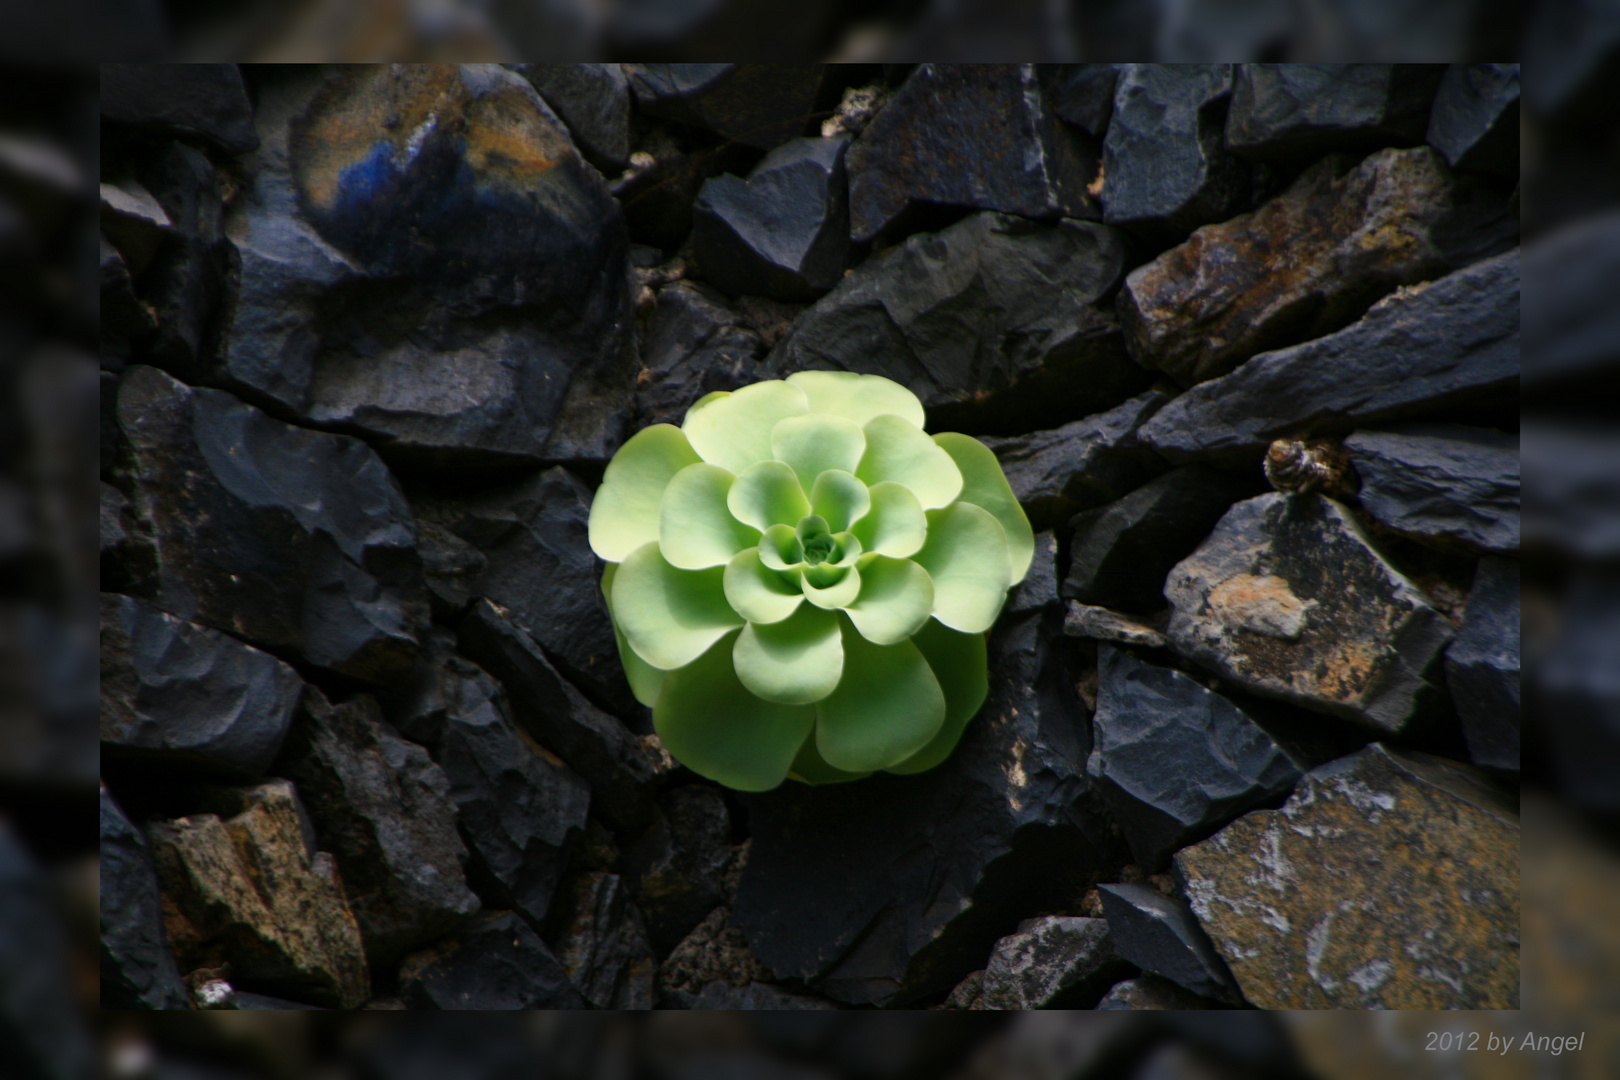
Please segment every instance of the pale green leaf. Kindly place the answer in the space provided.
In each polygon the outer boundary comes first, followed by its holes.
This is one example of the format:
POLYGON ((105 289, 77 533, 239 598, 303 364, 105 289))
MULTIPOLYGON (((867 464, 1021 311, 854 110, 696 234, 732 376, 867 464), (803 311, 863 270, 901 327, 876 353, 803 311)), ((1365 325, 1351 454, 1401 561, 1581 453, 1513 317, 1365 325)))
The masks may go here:
POLYGON ((835 691, 817 704, 816 740, 821 759, 835 768, 850 772, 883 769, 906 760, 929 743, 941 727, 946 713, 945 697, 934 674, 918 648, 910 640, 887 646, 875 645, 861 636, 847 620, 840 619, 844 649, 843 677, 835 691))
POLYGON ((855 600, 859 593, 861 585, 861 576, 859 570, 852 566, 823 565, 805 568, 802 588, 807 600, 817 607, 830 610, 844 607, 855 600))
POLYGON ((934 585, 934 615, 948 627, 968 633, 988 630, 1001 610, 1012 578, 1005 533, 990 512, 972 503, 957 503, 945 509, 928 512, 928 537, 914 560, 928 572, 934 585))
POLYGON ((837 687, 843 669, 843 649, 836 613, 805 605, 784 621, 766 625, 748 624, 737 639, 733 654, 738 678, 750 692, 768 701, 786 704, 808 704, 823 699, 837 687))
POLYGON ((781 462, 770 460, 756 463, 738 475, 727 496, 727 504, 733 516, 740 521, 762 531, 773 525, 793 526, 810 511, 810 505, 791 467, 781 462))
POLYGON ((926 518, 917 497, 908 489, 897 483, 886 482, 873 485, 869 490, 871 508, 866 515, 854 524, 851 531, 858 537, 866 551, 899 558, 913 556, 922 546, 926 536, 926 518))
POLYGON ((781 571, 791 569, 804 561, 804 552, 795 527, 784 525, 773 525, 764 531, 761 537, 759 548, 761 560, 768 568, 781 571))
POLYGON ((760 461, 772 459, 771 432, 777 422, 787 417, 804 415, 810 410, 805 396, 798 388, 782 381, 768 381, 753 384, 732 392, 718 392, 708 395, 688 411, 682 428, 692 447, 703 460, 737 474, 760 461))
POLYGON ((845 608, 854 625, 867 640, 880 645, 891 645, 911 637, 931 616, 934 600, 933 585, 926 571, 912 560, 887 558, 881 555, 862 561, 860 570, 862 586, 857 598, 845 608))
POLYGON ((946 699, 945 721, 932 740, 914 755, 886 770, 894 773, 911 774, 922 772, 941 764, 957 745, 968 723, 981 707, 987 695, 988 688, 986 639, 984 634, 964 634, 946 627, 931 618, 911 640, 919 648, 939 682, 946 699))
POLYGON ((759 531, 737 520, 728 509, 727 496, 735 478, 725 469, 706 463, 696 463, 675 474, 667 486, 661 503, 660 550, 672 566, 692 570, 725 565, 740 550, 756 546, 760 537, 759 531))
POLYGON ((637 549, 621 563, 613 579, 610 601, 613 616, 633 650, 652 666, 666 671, 688 665, 727 632, 745 621, 726 603, 723 585, 724 567, 693 571, 676 568, 665 560, 655 542, 637 549))
POLYGON ((760 549, 750 548, 738 553, 726 567, 723 581, 726 599, 733 609, 750 623, 775 623, 787 618, 800 607, 804 599, 798 571, 772 569, 760 561, 760 549))
POLYGON ((829 532, 844 532, 867 514, 871 505, 871 499, 866 485, 849 472, 832 469, 824 471, 815 479, 810 502, 813 513, 825 519, 829 532))
POLYGON ((811 785, 818 785, 848 782, 865 778, 870 772, 849 772, 832 767, 824 761, 816 747, 815 735, 813 729, 800 748, 789 773, 789 778, 811 785))
MULTIPOLYGON (((655 705, 666 673, 648 664, 630 648, 624 634, 614 620, 613 626, 620 659, 633 694, 640 703, 649 707, 655 705)), ((611 588, 618 564, 608 563, 604 570, 602 581, 602 591, 611 608, 611 588)))
POLYGON ((866 438, 860 426, 846 418, 823 414, 790 417, 778 422, 771 431, 771 451, 774 458, 791 466, 805 491, 812 491, 817 477, 823 472, 830 469, 853 473, 866 447, 866 438))
POLYGON ((915 394, 899 384, 881 376, 838 371, 802 371, 787 376, 787 381, 799 387, 806 394, 812 413, 824 413, 841 416, 863 426, 875 416, 887 413, 898 414, 920 429, 925 425, 924 409, 915 394))
POLYGON ((962 489, 963 478, 952 457, 919 428, 899 416, 885 414, 873 418, 864 427, 865 451, 854 473, 870 487, 885 482, 897 483, 911 490, 924 510, 948 506, 962 489))
POLYGON ((958 501, 975 504, 987 510, 1002 527, 1007 537, 1013 585, 1023 580, 1033 559, 1034 535, 1028 518, 1011 489, 999 461, 991 450, 973 437, 956 433, 941 433, 933 437, 935 442, 951 456, 963 476, 963 485, 958 501))
POLYGON ((604 478, 593 499, 587 528, 590 545, 598 556, 611 563, 621 562, 635 549, 659 537, 661 498, 668 483, 680 470, 700 460, 680 428, 661 423, 638 432, 621 447, 605 469, 604 478))

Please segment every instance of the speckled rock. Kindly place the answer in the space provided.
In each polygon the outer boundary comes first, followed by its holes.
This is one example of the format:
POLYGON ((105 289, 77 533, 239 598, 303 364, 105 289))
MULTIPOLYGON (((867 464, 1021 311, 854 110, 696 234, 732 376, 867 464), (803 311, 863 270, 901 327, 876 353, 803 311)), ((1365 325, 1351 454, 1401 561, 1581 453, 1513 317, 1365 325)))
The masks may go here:
POLYGON ((1517 772, 1520 766, 1521 622, 1520 566, 1517 560, 1489 556, 1480 561, 1468 599, 1463 625, 1446 652, 1446 676, 1471 761, 1484 767, 1517 772))
POLYGON ((1066 635, 1148 648, 1163 648, 1168 643, 1162 628, 1099 606, 1084 605, 1072 600, 1067 605, 1063 631, 1066 635))
POLYGON ((1383 431, 1359 431, 1344 441, 1360 483, 1359 502, 1376 520, 1398 533, 1429 544, 1470 552, 1517 553, 1520 540, 1520 460, 1518 435, 1459 425, 1409 424, 1383 431))
POLYGON ((981 1009, 992 1010, 1023 1010, 1037 1008, 1089 1008, 1104 988, 1130 970, 1114 951, 1106 919, 1050 916, 1025 921, 1016 933, 998 940, 983 975, 981 1009))
POLYGON ((661 964, 657 974, 657 987, 663 1007, 692 1008, 699 997, 714 986, 716 996, 756 984, 764 985, 770 974, 754 955, 740 931, 730 925, 730 910, 724 907, 716 907, 684 938, 661 964))
POLYGON ((1442 154, 1453 168, 1477 170, 1517 177, 1520 170, 1520 73, 1518 64, 1450 64, 1437 92, 1429 119, 1427 142, 1442 154))
POLYGON ((1441 64, 1239 64, 1226 130, 1227 145, 1238 155, 1258 159, 1306 159, 1329 151, 1368 151, 1387 146, 1411 146, 1422 142, 1429 123, 1430 106, 1445 69, 1441 64))
POLYGON ((632 890, 644 918, 649 939, 658 957, 667 956, 705 917, 725 900, 724 876, 732 858, 730 817, 723 794, 705 785, 687 785, 662 795, 652 825, 626 846, 622 862, 632 890))
POLYGON ((1214 940, 1250 1000, 1260 1008, 1513 1009, 1519 1008, 1519 824, 1516 804, 1468 766, 1376 744, 1309 773, 1282 809, 1251 812, 1212 838, 1176 854, 1176 871, 1202 924, 1214 940))
POLYGON ((1134 884, 1105 884, 1098 889, 1117 952, 1124 959, 1147 972, 1160 975, 1197 994, 1235 1005, 1243 1001, 1237 982, 1185 901, 1166 897, 1146 886, 1134 884))

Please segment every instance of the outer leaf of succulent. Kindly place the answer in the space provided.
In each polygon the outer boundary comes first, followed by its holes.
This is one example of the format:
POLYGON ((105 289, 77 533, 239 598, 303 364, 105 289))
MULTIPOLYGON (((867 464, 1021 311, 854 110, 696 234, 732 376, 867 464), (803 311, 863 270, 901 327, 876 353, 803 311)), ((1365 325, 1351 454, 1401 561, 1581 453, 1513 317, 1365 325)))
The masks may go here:
POLYGON ((790 778, 809 783, 845 782, 878 771, 917 773, 945 761, 987 693, 985 635, 1033 557, 1033 533, 992 452, 968 435, 923 433, 924 411, 914 395, 889 379, 841 372, 805 372, 705 397, 689 410, 682 426, 654 425, 631 438, 610 462, 592 508, 588 532, 594 551, 608 563, 603 582, 628 679, 638 699, 653 709, 655 727, 672 756, 703 776, 741 790, 767 790, 790 778))

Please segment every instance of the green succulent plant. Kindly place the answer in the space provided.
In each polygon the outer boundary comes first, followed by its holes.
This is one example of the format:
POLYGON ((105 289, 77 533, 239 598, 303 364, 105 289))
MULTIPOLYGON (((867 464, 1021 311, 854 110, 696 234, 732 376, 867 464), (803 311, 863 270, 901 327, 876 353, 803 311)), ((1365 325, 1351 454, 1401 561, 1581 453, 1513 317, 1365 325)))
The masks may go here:
POLYGON ((875 771, 918 773, 945 761, 987 693, 986 633, 1034 556, 1033 532, 992 451, 968 435, 924 433, 924 410, 914 394, 886 378, 842 372, 809 371, 701 398, 679 426, 656 424, 628 439, 609 464, 590 511, 589 542, 607 566, 602 579, 624 667, 636 698, 652 708, 655 727, 669 753, 695 772, 738 790, 770 790, 788 777, 812 784, 858 779, 875 771))

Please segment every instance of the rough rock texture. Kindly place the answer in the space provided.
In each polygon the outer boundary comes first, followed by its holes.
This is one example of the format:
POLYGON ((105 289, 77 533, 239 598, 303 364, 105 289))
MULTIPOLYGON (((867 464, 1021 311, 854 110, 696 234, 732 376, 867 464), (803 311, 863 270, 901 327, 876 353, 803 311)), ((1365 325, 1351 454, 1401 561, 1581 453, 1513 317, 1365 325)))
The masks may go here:
POLYGON ((533 929, 518 915, 510 911, 480 914, 455 940, 405 958, 400 970, 401 996, 409 1007, 417 1009, 467 1010, 574 1009, 585 1006, 560 963, 533 929))
POLYGON ((1255 354, 1317 337, 1347 325, 1394 288, 1431 279, 1512 246, 1518 239, 1517 211, 1503 197, 1464 178, 1455 178, 1432 148, 1376 152, 1357 165, 1348 155, 1330 155, 1310 167, 1282 194, 1251 213, 1197 231, 1187 242, 1128 274, 1117 305, 1133 357, 1188 386, 1224 375, 1255 354))
POLYGON ((219 174, 206 155, 196 148, 171 141, 139 165, 135 173, 163 209, 174 227, 139 279, 139 298, 157 321, 156 334, 141 343, 134 357, 165 367, 187 381, 198 381, 214 345, 214 322, 218 306, 228 290, 227 278, 233 267, 231 248, 225 233, 222 187, 219 174))
POLYGON ((158 572, 153 604, 178 616, 234 634, 264 647, 296 653, 314 665, 360 679, 382 683, 407 673, 417 651, 417 622, 426 614, 412 515, 394 479, 374 452, 359 440, 300 429, 280 422, 222 391, 190 388, 152 368, 136 367, 127 374, 119 391, 118 416, 129 449, 123 466, 133 507, 155 549, 158 572))
POLYGON ((604 173, 610 175, 623 169, 630 158, 630 129, 631 97, 628 81, 618 63, 568 63, 564 64, 523 64, 518 69, 567 126, 574 142, 585 158, 604 173))
POLYGON ((1164 394, 1151 390, 1107 411, 1049 430, 1018 436, 983 440, 996 454, 1011 487, 1036 530, 1064 524, 1075 513, 1118 500, 1164 470, 1163 461, 1135 438, 1137 429, 1170 399, 1164 394))
POLYGON ((1061 603, 1057 573, 1059 545, 1055 535, 1050 530, 1035 534, 1033 558, 1023 580, 1013 587, 1002 614, 1010 616, 1056 607, 1061 603))
POLYGON ((1454 630, 1419 590, 1380 556, 1347 510, 1331 499, 1275 493, 1240 502, 1227 513, 1206 542, 1171 572, 1164 591, 1174 608, 1168 634, 1174 650, 1245 689, 1347 719, 1377 732, 1395 734, 1420 728, 1438 693, 1436 665, 1454 630))
POLYGON ((844 157, 850 139, 843 136, 831 139, 811 138, 793 140, 771 151, 744 179, 727 174, 706 181, 693 206, 692 250, 705 278, 728 295, 752 294, 790 301, 813 301, 841 280, 850 235, 844 157))
POLYGON ((1481 171, 1516 177, 1520 170, 1520 76, 1518 64, 1450 64, 1440 84, 1429 118, 1426 142, 1442 154, 1453 168, 1481 171))
POLYGON ((1148 1010, 1190 1010, 1218 1008, 1219 1004, 1195 994, 1160 976, 1148 974, 1116 983, 1094 1007, 1099 1011, 1148 1010))
POLYGON ((228 156, 254 150, 260 142, 253 123, 253 114, 239 69, 235 64, 104 64, 100 72, 100 112, 102 119, 156 137, 187 137, 204 139, 228 156))
POLYGON ((1399 533, 1432 544, 1506 554, 1518 552, 1520 536, 1520 464, 1518 435, 1458 425, 1411 424, 1384 431, 1359 431, 1344 441, 1360 483, 1359 504, 1382 524, 1399 533))
POLYGON ((638 109, 643 113, 707 129, 727 139, 767 150, 803 133, 811 123, 827 72, 823 64, 694 64, 640 63, 625 66, 638 109))
POLYGON ((660 798, 658 811, 649 829, 625 847, 623 858, 624 871, 645 921, 648 936, 657 956, 665 957, 714 909, 725 901, 724 877, 732 858, 730 817, 723 795, 711 788, 693 785, 671 790, 660 798))
POLYGON ((1216 950, 1186 902, 1165 897, 1144 885, 1109 884, 1098 887, 1116 951, 1122 958, 1147 972, 1163 977, 1196 994, 1232 1004, 1241 1004, 1244 999, 1231 971, 1216 950))
POLYGON ((1107 923, 1104 919, 1050 916, 1025 921, 1017 933, 998 940, 983 975, 981 1008, 995 1010, 1090 1007, 1104 989, 1130 969, 1114 953, 1107 923))
POLYGON ((130 274, 138 274, 144 269, 165 239, 174 232, 174 225, 161 205, 136 178, 127 177, 113 183, 102 182, 99 186, 99 218, 101 231, 127 262, 130 274))
POLYGON ((1463 626, 1446 651, 1446 679, 1468 749, 1469 759, 1479 766, 1517 772, 1520 766, 1521 616, 1519 562, 1510 558, 1488 557, 1481 560, 1469 594, 1463 626))
POLYGON ((693 1008, 701 995, 709 993, 715 998, 756 985, 764 986, 769 973, 754 955, 742 933, 730 924, 730 910, 717 906, 691 931, 659 966, 656 979, 660 1005, 666 1007, 693 1008))
POLYGON ((1095 139, 1103 140, 1113 110, 1115 89, 1118 75, 1117 65, 1094 63, 1045 65, 1040 70, 1043 88, 1052 109, 1062 120, 1079 128, 1095 139))
POLYGON ((657 304, 642 344, 642 371, 637 380, 636 413, 638 428, 666 422, 679 426, 689 408, 709 392, 737 389, 757 379, 757 360, 765 350, 758 334, 744 325, 738 313, 725 306, 713 291, 695 283, 677 282, 658 291, 657 304))
POLYGON ((1000 211, 1034 219, 1098 217, 1096 202, 1085 190, 1097 170, 1096 144, 1060 123, 1040 93, 1035 66, 998 64, 950 65, 924 64, 917 68, 849 150, 850 235, 857 243, 904 230, 906 211, 927 204, 1000 211))
POLYGON ((1102 607, 1085 605, 1069 600, 1062 632, 1069 636, 1088 638, 1148 648, 1163 648, 1168 643, 1161 628, 1102 607))
POLYGON ((1369 151, 1388 146, 1411 146, 1422 142, 1429 124, 1430 106, 1445 69, 1441 64, 1301 64, 1238 64, 1231 106, 1226 122, 1226 143, 1235 154, 1253 159, 1306 159, 1331 151, 1369 151))
POLYGON ((456 830, 456 809, 449 799, 449 780, 422 747, 399 738, 382 725, 376 703, 365 695, 333 707, 316 688, 306 687, 281 766, 282 774, 295 782, 314 823, 321 845, 334 853, 371 965, 386 965, 410 949, 447 934, 478 909, 478 898, 468 889, 462 869, 468 853, 456 830))
POLYGON ((1127 359, 1116 323, 1096 303, 1109 293, 1123 271, 1124 245, 1119 232, 1096 224, 1068 221, 1048 226, 1001 214, 975 214, 938 233, 912 236, 895 248, 870 258, 799 318, 767 359, 762 377, 778 378, 802 369, 847 370, 886 376, 916 392, 928 412, 930 429, 1010 434, 1036 425, 1055 426, 1115 405, 1148 388, 1147 373, 1127 359))
POLYGON ((163 892, 165 927, 179 963, 187 970, 230 963, 234 980, 247 988, 342 1008, 355 1008, 369 996, 369 981, 360 934, 331 855, 307 847, 303 814, 292 783, 277 779, 255 787, 228 790, 218 795, 222 814, 202 813, 150 825, 149 834, 163 892))
POLYGON ((130 269, 123 255, 104 236, 99 238, 99 278, 100 328, 109 338, 122 338, 137 342, 147 337, 158 327, 154 311, 136 296, 130 269))
POLYGON ((1070 568, 1062 587, 1062 595, 1090 604, 1150 612, 1163 606, 1166 574, 1199 544, 1234 501, 1261 489, 1256 477, 1219 472, 1207 466, 1196 465, 1179 468, 1156 478, 1117 501, 1078 515, 1071 521, 1070 568))
POLYGON ((1104 143, 1102 201, 1105 221, 1138 232, 1153 241, 1178 238, 1197 226, 1225 219, 1248 197, 1248 168, 1230 155, 1223 144, 1223 124, 1233 84, 1232 64, 1133 64, 1120 66, 1112 114, 1104 143))
MULTIPOLYGON (((701 1010, 754 1011, 826 1011, 837 1010, 838 1006, 823 999, 792 993, 766 982, 752 982, 739 987, 721 980, 709 984, 691 1001, 690 1008, 701 1010)), ((816 1072, 815 1077, 819 1080, 822 1074, 816 1072)))
POLYGON ((1282 435, 1345 433, 1356 427, 1467 406, 1485 407, 1507 402, 1517 411, 1519 362, 1519 253, 1515 249, 1432 282, 1400 290, 1376 304, 1359 321, 1336 333, 1255 357, 1225 377, 1200 385, 1170 402, 1143 425, 1138 438, 1174 462, 1203 458, 1257 462, 1270 441, 1282 435))
POLYGON ((107 1009, 187 1009, 187 995, 166 939, 157 876, 146 841, 102 785, 99 796, 100 868, 100 1005, 107 1009))
POLYGON ((593 871, 572 878, 558 896, 560 930, 555 943, 555 955, 589 1005, 604 1009, 651 1009, 653 1000, 656 965, 642 919, 620 875, 593 871))
POLYGON ((275 658, 215 630, 182 621, 132 597, 102 593, 100 605, 100 732, 102 751, 109 758, 146 757, 146 767, 241 778, 263 776, 283 745, 303 683, 295 670, 275 658))
POLYGON ((1309 773, 1283 808, 1248 814, 1211 839, 1176 854, 1177 873, 1200 918, 1252 1003, 1262 1008, 1516 1009, 1519 1005, 1519 824, 1516 804, 1465 765, 1377 744, 1309 773))

